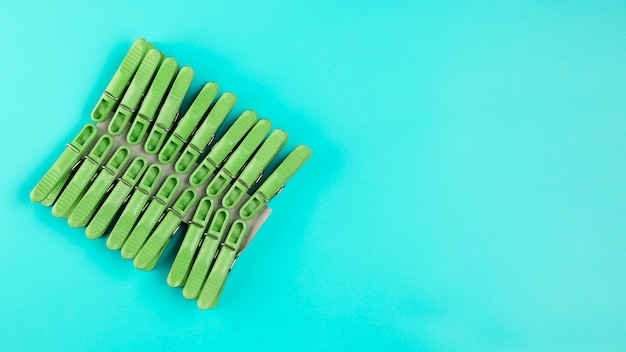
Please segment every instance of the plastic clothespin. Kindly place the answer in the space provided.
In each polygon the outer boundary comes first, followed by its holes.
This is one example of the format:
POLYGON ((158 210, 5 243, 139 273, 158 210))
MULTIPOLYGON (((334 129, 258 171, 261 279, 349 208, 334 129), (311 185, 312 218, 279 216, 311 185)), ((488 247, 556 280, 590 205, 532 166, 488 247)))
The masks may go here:
MULTIPOLYGON (((42 205, 47 207, 52 206, 58 197, 64 186, 67 182, 71 175, 71 173, 67 174, 59 180, 59 181, 56 185, 41 203, 42 205)), ((71 169, 75 171, 75 168, 71 169)), ((75 165, 78 166, 79 164, 75 165)))
POLYGON ((100 206, 86 228, 86 236, 91 239, 95 239, 101 237, 109 226, 115 215, 127 200, 130 193, 146 170, 148 166, 147 160, 143 157, 136 157, 131 163, 124 173, 122 177, 117 178, 117 182, 108 196, 100 206))
MULTIPOLYGON (((241 219, 234 221, 225 240, 221 244, 219 251, 202 288, 201 292, 197 298, 199 308, 204 309, 214 308, 218 301, 230 271, 243 247, 248 228, 246 221, 252 218, 283 188, 285 184, 309 158, 311 154, 310 148, 299 144, 258 189, 256 193, 245 203, 240 212, 241 219), (248 217, 241 216, 244 211, 248 217)), ((218 212, 226 209, 222 208, 218 212)))
MULTIPOLYGON (((30 193, 30 199, 34 202, 42 202, 54 191, 58 194, 68 178, 72 170, 86 153, 92 145, 98 135, 98 131, 95 125, 91 124, 87 124, 79 133, 72 142, 68 144, 65 150, 30 193)), ((53 198, 56 199, 56 194, 53 198)))
POLYGON ((135 145, 140 144, 148 131, 152 122, 155 118, 158 109, 168 89, 178 70, 178 63, 174 58, 168 57, 161 64, 153 80, 147 93, 142 102, 135 119, 132 123, 131 127, 127 136, 127 142, 131 145, 135 145))
POLYGON ((162 169, 160 165, 156 164, 151 164, 146 171, 138 185, 134 187, 134 191, 123 210, 107 239, 107 246, 111 249, 120 249, 128 237, 135 224, 139 218, 145 206, 162 175, 162 169))
POLYGON ((98 205, 110 189, 119 174, 129 161, 131 156, 131 152, 129 148, 125 146, 120 146, 114 153, 106 165, 102 166, 102 169, 82 198, 78 203, 76 207, 69 217, 68 220, 70 227, 81 227, 87 224, 95 212, 98 205))
POLYGON ((209 178, 221 165, 234 148, 253 126, 257 120, 257 116, 254 111, 248 110, 242 113, 227 131, 224 135, 211 149, 206 157, 196 168, 192 173, 189 179, 191 186, 196 187, 200 186, 206 182, 209 178))
MULTIPOLYGON (((228 150, 238 143, 237 139, 244 135, 246 136, 229 158, 224 167, 212 181, 207 188, 207 200, 219 197, 245 164, 271 128, 271 123, 265 119, 259 120, 250 130, 248 126, 256 120, 256 115, 251 110, 243 113, 231 128, 209 153, 207 159, 213 158, 222 161, 229 154, 228 150)), ((199 281, 200 276, 205 277, 210 266, 211 262, 194 263, 187 259, 192 255, 185 257, 190 250, 195 254, 199 249, 204 254, 199 258, 213 258, 219 242, 199 248, 200 242, 197 232, 190 234, 186 234, 181 245, 184 250, 178 254, 170 272, 172 278, 167 280, 181 286, 193 264, 197 266, 192 277, 197 277, 199 281), (177 259, 180 254, 181 259, 177 259)), ((193 218, 204 218, 210 215, 205 213, 202 207, 198 207, 193 218)), ((197 295, 201 286, 194 288, 187 288, 188 295, 197 295)), ((210 165, 215 167, 215 163, 208 163, 204 166, 210 165)), ((227 216, 231 216, 227 211, 223 211, 227 216)), ((209 174, 214 171, 204 171, 209 174)))
MULTIPOLYGON (((213 82, 205 84, 173 132, 170 136, 158 155, 159 161, 166 164, 172 162, 174 158, 178 155, 183 146, 188 143, 188 138, 193 135, 200 121, 206 113, 218 94, 219 88, 217 84, 213 82)), ((202 134, 202 131, 197 132, 202 134)))
POLYGON ((101 122, 106 120, 111 112, 116 108, 126 89, 130 81, 137 70, 146 53, 152 48, 152 44, 147 42, 143 39, 137 39, 133 44, 120 65, 91 114, 92 121, 101 122))
POLYGON ((183 286, 183 296, 196 300, 201 309, 212 308, 218 300, 233 264, 269 214, 266 204, 279 193, 285 183, 311 155, 309 147, 298 146, 259 187, 264 171, 286 143, 286 133, 277 129, 266 138, 272 124, 266 119, 259 120, 254 111, 243 111, 218 142, 214 142, 215 134, 235 105, 236 97, 228 92, 218 97, 219 88, 216 83, 206 83, 182 119, 179 110, 195 75, 190 67, 180 67, 175 59, 166 57, 141 38, 133 44, 92 112, 91 118, 99 125, 87 125, 46 173, 31 193, 31 200, 52 206, 54 216, 68 217, 70 227, 86 226, 87 238, 99 238, 111 229, 106 245, 111 249, 121 249, 122 257, 134 259, 134 267, 143 270, 153 269, 182 225, 187 222, 188 226, 167 280, 170 286, 183 286), (108 134, 100 134, 107 128, 108 134))
POLYGON ((145 92, 152 80, 163 59, 163 54, 155 49, 150 49, 145 56, 127 89, 116 112, 114 114, 108 128, 109 133, 114 136, 122 134, 126 128, 129 122, 133 120, 138 107, 145 92))
POLYGON ((227 210, 222 208, 216 211, 208 228, 204 234, 200 242, 196 257, 192 265, 183 289, 183 296, 188 299, 196 299, 201 291, 218 249, 224 238, 230 218, 230 214, 227 210))
POLYGON ((177 287, 181 286, 186 282, 188 274, 196 255, 197 250, 205 232, 204 232, 213 213, 214 207, 214 201, 208 197, 204 197, 200 202, 188 227, 184 238, 182 242, 168 276, 167 281, 171 287, 177 287))
MULTIPOLYGON (((220 196, 233 179, 234 175, 238 175, 240 170, 265 137, 271 128, 271 122, 265 118, 257 122, 230 157, 224 166, 212 181, 207 188, 207 196, 214 198, 220 196)), ((140 269, 145 269, 149 263, 158 261, 160 254, 167 245, 173 234, 172 229, 175 230, 179 226, 183 216, 176 217, 175 214, 168 214, 159 227, 146 243, 135 260, 135 266, 140 269)))
POLYGON ((259 188, 244 204, 240 210, 239 214, 242 219, 249 220, 255 217, 263 207, 281 191, 286 183, 311 156, 311 149, 303 145, 298 145, 281 163, 278 167, 263 183, 259 188))
POLYGON ((274 130, 250 160, 240 175, 230 188, 222 199, 222 206, 228 209, 231 209, 239 205, 245 194, 259 181, 263 174, 263 172, 280 151, 287 141, 288 137, 286 132, 281 130, 274 130))
POLYGON ((200 309, 207 309, 215 307, 221 294, 227 278, 241 250, 248 227, 245 221, 240 220, 236 220, 232 225, 226 238, 222 244, 218 255, 204 284, 197 303, 200 309))
POLYGON ((175 169, 179 174, 187 173, 198 160, 203 153, 208 144, 213 140, 215 133, 219 127, 233 108, 236 102, 236 98, 234 94, 228 92, 221 95, 215 104, 211 109, 206 119, 200 126, 189 143, 183 151, 175 164, 175 169))
POLYGON ((222 168, 218 172, 208 185, 205 193, 210 197, 216 197, 221 196, 234 179, 238 176, 242 168, 248 161, 251 156, 257 149, 271 128, 271 122, 266 119, 260 119, 254 126, 235 150, 230 156, 222 168))
POLYGON ((137 269, 146 270, 152 270, 160 258, 165 249, 183 221, 184 217, 189 213, 197 198, 197 194, 195 190, 190 187, 183 191, 178 199, 171 208, 169 208, 166 214, 140 250, 134 260, 134 264, 137 269))
POLYGON ((131 259, 135 257, 144 244, 156 225, 162 217, 169 204, 180 186, 180 178, 176 175, 169 175, 164 181, 155 195, 148 204, 143 213, 135 225, 132 231, 121 248, 121 256, 126 259, 131 259))
MULTIPOLYGON (((203 233, 208 221, 211 217, 214 206, 212 198, 207 196, 203 198, 195 213, 179 249, 168 276, 168 284, 173 287, 178 287, 184 285, 198 250, 203 233)), ((222 205, 226 208, 232 208, 239 204, 244 195, 247 191, 260 177, 263 171, 274 158, 287 141, 287 134, 281 130, 274 130, 250 160, 241 175, 231 187, 222 200, 222 205)), ((205 263, 206 270, 199 271, 201 272, 208 273, 208 268, 205 263)))
POLYGON ((105 134, 101 136, 89 154, 85 156, 85 160, 80 166, 61 194, 52 208, 52 214, 57 217, 68 217, 92 180, 98 170, 107 157, 113 147, 114 142, 111 136, 105 134))
POLYGON ((194 77, 194 72, 192 68, 188 66, 184 66, 179 71, 173 83, 163 104, 160 109, 154 125, 152 128, 144 145, 144 150, 149 154, 155 154, 159 152, 171 128, 178 116, 180 107, 194 77))

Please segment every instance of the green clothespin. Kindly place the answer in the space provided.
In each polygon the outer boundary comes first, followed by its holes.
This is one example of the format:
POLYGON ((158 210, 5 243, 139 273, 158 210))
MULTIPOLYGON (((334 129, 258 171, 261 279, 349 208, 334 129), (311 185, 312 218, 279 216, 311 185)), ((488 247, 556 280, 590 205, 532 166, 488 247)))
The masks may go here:
POLYGON ((73 168, 71 172, 67 174, 59 180, 55 186, 41 203, 44 206, 48 207, 53 205, 56 200, 70 177, 72 172, 80 165, 80 160, 79 163, 73 168))
MULTIPOLYGON (((312 153, 308 147, 300 145, 293 150, 287 157, 259 188, 257 192, 245 203, 240 212, 241 219, 234 221, 225 240, 222 244, 203 286, 197 302, 200 309, 206 309, 213 308, 217 303, 221 294, 229 273, 243 247, 248 228, 246 221, 251 219, 283 188, 285 184, 306 161, 312 153)), ((218 212, 225 209, 221 208, 218 212)))
POLYGON ((262 176, 264 171, 286 143, 288 138, 286 132, 279 130, 274 130, 250 160, 240 175, 230 188, 222 199, 222 206, 228 209, 231 209, 237 206, 251 187, 255 185, 262 176))
POLYGON ((163 215, 169 204, 174 196, 180 185, 180 178, 176 175, 171 174, 167 177, 148 205, 122 247, 121 252, 122 257, 126 259, 131 259, 135 257, 144 244, 163 215))
POLYGON ((158 155, 159 161, 166 164, 171 162, 178 154, 184 145, 188 143, 188 138, 193 134, 199 123, 218 94, 219 88, 217 84, 213 82, 208 82, 201 90, 196 97, 188 110, 178 124, 176 128, 165 144, 158 155))
MULTIPOLYGON (((198 250, 203 233, 209 219, 210 219, 214 205, 212 197, 207 196, 201 200, 182 242, 168 276, 168 284, 173 287, 177 287, 181 286, 185 283, 194 259, 198 250)), ((262 172, 285 144, 287 140, 287 136, 285 132, 280 130, 275 130, 268 138, 250 160, 242 173, 223 199, 222 203, 226 202, 227 198, 231 208, 237 205, 241 200, 246 192, 256 181, 261 176, 262 172), (241 190, 239 193, 233 190, 241 190)), ((234 158, 237 151, 232 154, 234 158)), ((207 267, 205 272, 209 272, 207 267)))
POLYGON ((156 164, 151 164, 146 171, 133 193, 112 230, 107 240, 107 246, 111 249, 119 249, 126 241, 129 235, 151 195, 162 175, 162 169, 160 165, 156 164))
POLYGON ((160 258, 165 249, 181 224, 185 216, 189 213, 197 198, 197 194, 194 189, 189 188, 182 192, 178 199, 168 211, 157 227, 140 250, 134 260, 134 264, 137 269, 146 270, 152 270, 160 258))
POLYGON ((124 58, 121 64, 114 75, 94 109, 91 116, 92 120, 96 122, 101 122, 107 119, 111 111, 117 108, 119 101, 124 94, 128 85, 139 66, 146 53, 152 48, 152 44, 147 42, 143 39, 137 39, 132 46, 124 58))
MULTIPOLYGON (((248 110, 242 113, 227 131, 224 135, 211 149, 207 156, 196 168, 192 173, 189 180, 192 187, 197 187, 205 183, 209 178, 220 166, 235 147, 254 125, 257 120, 257 116, 254 111, 248 110)), ((181 157, 179 161, 183 158, 181 157)))
POLYGON ((241 250, 247 230, 247 223, 241 220, 236 220, 233 224, 225 240, 222 244, 218 255, 204 284, 197 303, 200 309, 207 309, 215 307, 221 294, 227 278, 241 250))
POLYGON ((70 227, 83 227, 88 223, 91 217, 95 212, 97 207, 111 187, 119 174, 129 161, 131 156, 131 152, 129 148, 125 146, 120 146, 114 153, 111 158, 102 169, 82 198, 78 203, 76 207, 69 217, 68 220, 70 227))
POLYGON ((108 127, 109 134, 116 136, 123 133, 128 123, 133 120, 137 109, 144 94, 152 80, 163 58, 163 54, 155 49, 150 49, 145 56, 141 63, 121 101, 121 102, 108 127))
POLYGON ((183 291, 183 296, 188 299, 196 299, 200 293, 219 247, 223 240, 230 218, 230 213, 223 208, 216 211, 208 228, 202 238, 197 255, 189 272, 183 291))
POLYGON ((148 166, 147 160, 143 157, 137 157, 131 163, 120 179, 119 177, 115 186, 106 199, 100 206, 86 228, 86 236, 91 239, 95 239, 101 237, 109 226, 115 215, 127 200, 130 193, 146 170, 148 166))
POLYGON ((311 149, 303 145, 298 145, 278 167, 263 183, 259 188, 244 204, 240 210, 239 214, 242 219, 249 220, 255 217, 266 204, 282 190, 285 184, 309 158, 311 155, 311 149))
MULTIPOLYGON (((34 202, 42 202, 48 197, 53 190, 58 194, 68 178, 72 170, 90 148, 98 135, 98 131, 95 125, 91 124, 87 124, 79 133, 72 142, 68 144, 65 150, 30 193, 30 199, 34 202)), ((53 196, 56 200, 56 195, 53 196)))
POLYGON ((179 120, 180 107, 193 79, 194 73, 190 67, 180 67, 175 59, 166 57, 141 38, 135 42, 111 80, 90 116, 98 125, 88 124, 66 149, 31 192, 31 200, 52 206, 54 216, 67 217, 70 227, 86 226, 86 236, 91 239, 103 236, 108 229, 112 229, 106 245, 111 249, 121 249, 122 257, 134 259, 134 267, 143 270, 153 270, 180 227, 189 224, 167 279, 169 286, 183 286, 183 296, 196 300, 201 309, 213 308, 217 302, 234 262, 267 216, 266 205, 312 154, 308 147, 298 146, 261 185, 257 185, 265 170, 287 141, 287 134, 279 129, 267 136, 272 124, 266 119, 259 120, 254 111, 244 111, 218 142, 213 142, 216 132, 234 107, 237 98, 231 93, 224 93, 217 99, 219 88, 215 82, 207 83, 198 94, 184 116, 179 120))
POLYGON ((149 154, 155 154, 159 152, 174 122, 178 116, 180 107, 194 77, 194 72, 191 67, 185 66, 180 69, 174 82, 168 93, 168 95, 159 111, 158 116, 152 128, 144 145, 144 150, 149 154))
POLYGON ((250 157, 257 149, 271 128, 271 122, 266 119, 261 119, 254 126, 235 150, 230 156, 224 165, 211 181, 207 187, 206 192, 209 197, 216 197, 221 196, 234 179, 238 176, 242 168, 248 161, 250 157))
POLYGON ((213 214, 214 204, 213 200, 207 196, 201 199, 187 230, 170 271, 167 280, 168 284, 172 287, 180 287, 186 282, 188 274, 195 257, 206 227, 213 214))
POLYGON ((219 127, 233 108, 236 102, 236 98, 234 94, 230 93, 223 93, 220 97, 210 111, 206 119, 200 126, 189 143, 181 154, 175 165, 175 169, 179 174, 187 173, 192 167, 203 153, 208 144, 213 140, 215 133, 219 127))
MULTIPOLYGON (((180 248, 185 248, 173 265, 170 274, 172 278, 167 280, 179 286, 189 272, 191 264, 191 255, 186 256, 185 253, 198 251, 198 258, 194 264, 195 269, 191 269, 191 275, 192 281, 186 289, 186 297, 197 296, 201 287, 201 283, 208 272, 211 262, 207 260, 202 261, 202 258, 213 258, 221 241, 221 237, 212 237, 204 241, 200 247, 199 228, 190 235, 187 233, 180 248)), ((257 122, 232 154, 222 169, 208 186, 206 199, 211 199, 220 196, 233 179, 239 172, 263 140, 271 128, 270 120, 262 119, 257 122)), ((230 217, 229 211, 223 210, 217 214, 212 226, 223 226, 228 225, 219 221, 219 216, 230 217)), ((239 121, 244 123, 248 120, 256 121, 256 116, 249 112, 242 115, 239 121)), ((206 234, 216 234, 221 233, 214 227, 213 231, 209 230, 206 234)), ((229 144, 221 144, 227 146, 237 144, 231 140, 225 139, 229 144)), ((218 149, 219 155, 225 155, 217 160, 222 160, 227 156, 218 149)), ((231 135, 240 134, 239 130, 233 130, 231 135)), ((242 124, 243 129, 249 128, 242 124)), ((230 131, 223 137, 227 138, 230 131)), ((219 141, 216 147, 220 147, 219 141)), ((224 228, 220 228, 223 234, 224 228)), ((203 209, 199 208, 197 212, 203 209)))
MULTIPOLYGON (((238 175, 239 171, 248 160, 250 156, 257 148, 271 128, 271 124, 268 119, 258 120, 256 124, 233 153, 224 167, 218 174, 219 178, 214 178, 207 189, 207 193, 209 197, 216 197, 222 194, 222 193, 230 183, 234 175, 238 175)), ((175 229, 179 226, 181 217, 176 217, 172 213, 171 224, 166 217, 162 232, 157 235, 153 234, 141 251, 139 256, 135 259, 135 266, 143 270, 157 256, 166 245, 172 234, 171 230, 175 229)))
POLYGON ((113 137, 104 134, 96 143, 92 151, 85 157, 85 161, 81 165, 65 188, 52 208, 52 214, 57 217, 67 217, 73 211, 74 207, 81 197, 95 174, 107 157, 114 145, 113 137))
POLYGON ((168 89, 178 70, 178 63, 174 58, 168 57, 163 61, 156 74, 144 99, 127 135, 127 142, 131 145, 136 145, 141 143, 145 135, 149 129, 152 122, 155 118, 157 111, 168 89))

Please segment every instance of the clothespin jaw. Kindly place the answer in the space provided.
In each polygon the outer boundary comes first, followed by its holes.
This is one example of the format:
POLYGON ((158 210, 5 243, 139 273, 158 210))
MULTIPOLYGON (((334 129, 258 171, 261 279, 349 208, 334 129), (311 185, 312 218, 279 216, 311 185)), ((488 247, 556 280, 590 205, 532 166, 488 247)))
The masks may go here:
POLYGON ((143 39, 137 39, 128 52, 111 80, 93 111, 91 117, 94 122, 101 122, 106 120, 111 112, 116 109, 129 83, 139 66, 148 50, 152 49, 152 44, 147 42, 143 39))
POLYGON ((266 179, 256 192, 244 203, 239 213, 240 217, 245 220, 249 220, 255 217, 263 207, 281 191, 286 183, 311 156, 311 149, 305 145, 300 145, 295 148, 270 176, 266 179))

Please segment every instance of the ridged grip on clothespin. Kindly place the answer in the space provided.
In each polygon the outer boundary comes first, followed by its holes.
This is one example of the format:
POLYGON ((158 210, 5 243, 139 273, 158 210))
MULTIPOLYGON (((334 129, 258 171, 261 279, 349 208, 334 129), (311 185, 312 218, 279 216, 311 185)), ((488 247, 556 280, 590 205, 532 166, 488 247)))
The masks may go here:
POLYGON ((248 191, 261 177, 263 172, 289 139, 285 131, 279 130, 274 130, 250 160, 238 178, 233 184, 222 199, 222 206, 228 209, 233 208, 239 204, 248 191))
POLYGON ((194 72, 192 68, 188 66, 184 66, 179 71, 169 91, 166 99, 160 109, 154 125, 151 130, 144 145, 144 150, 149 154, 155 154, 159 152, 172 125, 178 115, 180 107, 194 77, 194 72))
POLYGON ((129 148, 125 146, 120 146, 114 153, 110 159, 100 172, 68 218, 68 224, 72 227, 84 227, 89 221, 107 192, 122 170, 130 160, 131 152, 129 148))
POLYGON ((215 104, 211 109, 206 119, 200 126, 187 146, 181 154, 175 165, 175 171, 181 174, 189 171, 203 153, 209 143, 213 138, 215 133, 233 108, 236 102, 236 98, 234 94, 228 92, 221 95, 215 104))
POLYGON ((188 299, 196 299, 200 293, 219 247, 223 240, 230 218, 230 213, 224 209, 219 209, 216 212, 207 231, 202 238, 199 248, 198 253, 189 273, 187 280, 183 289, 183 296, 188 299))
MULTIPOLYGON (((158 156, 160 162, 165 163, 171 163, 181 150, 188 142, 189 138, 197 127, 218 94, 219 88, 217 84, 213 82, 208 82, 200 91, 172 134, 168 139, 158 156)), ((198 131, 195 133, 207 133, 202 131, 198 131)), ((203 125, 207 123, 205 119, 203 125)))
POLYGON ((87 124, 67 147, 65 150, 30 193, 30 199, 34 202, 43 202, 49 194, 54 190, 60 191, 60 188, 57 188, 60 182, 64 184, 73 168, 87 152, 92 145, 98 135, 97 127, 92 124, 87 124))
POLYGON ((150 201, 121 249, 121 254, 123 258, 128 259, 134 258, 142 247, 163 215, 168 206, 181 184, 180 178, 176 175, 169 175, 165 180, 151 201, 150 201))
POLYGON ((85 160, 80 166, 70 181, 63 190, 58 199, 52 208, 52 214, 57 217, 68 217, 86 190, 89 184, 100 167, 107 157, 114 145, 113 137, 105 134, 98 140, 92 150, 85 158, 85 160))
POLYGON ((213 214, 214 207, 214 203, 212 199, 208 197, 204 197, 200 201, 183 239, 168 276, 167 281, 171 287, 178 287, 184 285, 197 252, 197 250, 209 220, 213 214))
POLYGON ((122 134, 125 130, 128 123, 132 121, 138 108, 139 104, 154 76, 163 58, 163 54, 155 49, 150 49, 143 59, 128 88, 123 97, 119 106, 113 116, 108 128, 110 134, 116 136, 122 134))
POLYGON ((158 108, 161 106, 161 102, 174 78, 178 70, 178 63, 174 58, 168 57, 162 62, 148 91, 142 102, 136 117, 132 124, 127 136, 127 142, 131 145, 136 145, 141 143, 149 129, 153 120, 155 119, 158 108))
POLYGON ((153 191, 161 178, 163 172, 161 166, 157 164, 151 164, 146 171, 138 185, 135 187, 133 192, 112 230, 107 240, 107 246, 111 249, 119 249, 124 244, 143 210, 153 191))
POLYGON ((179 198, 169 210, 148 239, 135 258, 134 264, 137 269, 146 270, 152 270, 158 261, 161 255, 168 244, 183 221, 183 219, 191 209, 197 198, 197 194, 194 189, 188 188, 182 192, 179 198))
POLYGON ((137 70, 147 51, 152 48, 152 44, 147 42, 143 39, 137 39, 132 46, 124 58, 122 62, 109 83, 99 101, 92 112, 91 117, 94 122, 101 122, 107 119, 112 110, 117 108, 119 101, 122 97, 130 81, 137 70))
POLYGON ((137 157, 131 163, 120 179, 119 177, 117 183, 104 202, 100 206, 86 228, 86 236, 91 239, 95 239, 101 237, 105 232, 116 214, 126 201, 128 196, 139 180, 148 166, 147 160, 143 157, 137 157))
POLYGON ((232 225, 230 230, 220 249, 219 253, 204 284, 197 303, 200 309, 207 309, 215 307, 219 299, 228 276, 238 256, 247 231, 247 223, 241 220, 236 220, 232 225))
POLYGON ((243 167, 248 161, 250 157, 256 150, 264 139, 271 128, 271 122, 266 119, 260 119, 254 126, 239 145, 230 156, 224 165, 208 185, 206 191, 207 195, 211 197, 216 197, 221 195, 238 175, 243 167))
POLYGON ((211 149, 207 156, 196 168, 192 173, 189 180, 192 187, 197 187, 205 183, 213 173, 223 162, 235 147, 254 125, 257 120, 256 112, 248 110, 243 112, 230 127, 224 135, 211 149))

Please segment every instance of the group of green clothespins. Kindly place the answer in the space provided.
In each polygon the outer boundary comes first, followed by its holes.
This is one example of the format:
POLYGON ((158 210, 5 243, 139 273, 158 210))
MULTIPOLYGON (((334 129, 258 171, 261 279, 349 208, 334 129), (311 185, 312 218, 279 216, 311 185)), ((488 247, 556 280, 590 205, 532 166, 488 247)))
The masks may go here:
POLYGON ((178 119, 182 102, 191 84, 194 73, 190 67, 180 67, 175 59, 164 55, 143 39, 138 39, 129 50, 93 111, 91 118, 96 124, 87 124, 65 150, 30 193, 31 200, 51 207, 54 216, 67 218, 71 227, 86 227, 86 237, 93 239, 101 237, 110 231, 106 243, 111 250, 120 250, 124 258, 133 259, 136 269, 152 270, 179 227, 187 227, 167 279, 171 287, 183 287, 183 295, 189 299, 197 299, 200 309, 212 308, 216 305, 234 261, 269 214, 267 204, 311 155, 311 149, 302 145, 297 146, 259 186, 259 180, 287 141, 287 133, 278 129, 271 132, 271 122, 266 119, 259 119, 254 111, 244 111, 217 142, 213 143, 214 135, 235 105, 236 97, 230 93, 219 94, 218 84, 212 82, 204 85, 182 118, 178 119))

